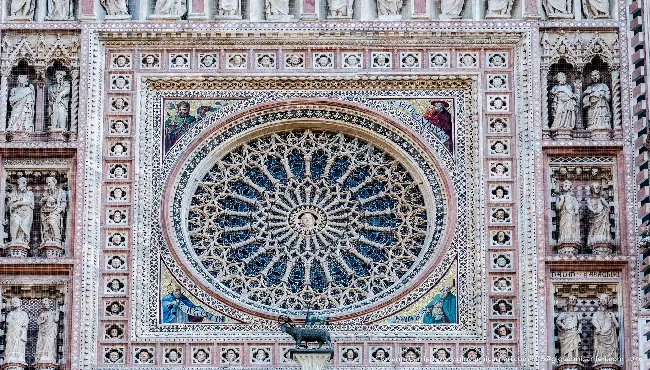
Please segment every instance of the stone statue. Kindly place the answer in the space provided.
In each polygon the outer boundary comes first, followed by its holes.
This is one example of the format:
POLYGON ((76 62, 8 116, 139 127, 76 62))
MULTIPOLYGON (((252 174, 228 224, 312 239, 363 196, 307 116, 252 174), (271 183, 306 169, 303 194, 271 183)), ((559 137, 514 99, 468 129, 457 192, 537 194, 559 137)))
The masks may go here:
POLYGON ((218 12, 219 16, 235 16, 239 15, 239 6, 240 8, 239 0, 219 0, 218 4, 219 4, 218 12))
POLYGON ((27 179, 22 177, 17 180, 17 187, 10 193, 9 198, 8 206, 10 214, 10 229, 11 243, 15 243, 28 244, 30 239, 31 230, 33 218, 34 200, 33 192, 27 188, 27 179))
POLYGON ((618 362, 618 336, 617 331, 619 324, 615 313, 607 311, 610 300, 609 294, 601 294, 598 298, 598 302, 599 306, 598 311, 593 314, 592 319, 592 324, 594 328, 594 363, 609 362, 618 362))
POLYGON ((588 107, 587 118, 587 129, 591 130, 606 129, 610 129, 611 113, 610 107, 611 95, 609 87, 604 83, 601 82, 601 75, 599 71, 593 70, 590 75, 593 83, 585 89, 583 97, 583 106, 588 107))
POLYGON ((28 18, 33 21, 36 0, 12 0, 10 8, 10 16, 18 18, 28 18))
POLYGON ((377 7, 379 16, 395 16, 400 15, 401 10, 403 6, 403 0, 377 0, 377 7))
POLYGON ((581 340, 582 326, 580 315, 574 311, 574 308, 577 303, 577 298, 574 296, 570 296, 567 303, 566 310, 558 315, 556 319, 556 325, 558 329, 558 337, 560 344, 560 362, 573 361, 579 361, 579 348, 581 340))
POLYGON ((105 8, 107 15, 112 16, 129 15, 127 0, 101 0, 101 5, 105 8))
POLYGON ((461 13, 463 9, 465 0, 441 0, 441 11, 440 18, 446 19, 459 18, 461 13))
POLYGON ((58 326, 59 318, 58 311, 52 309, 53 305, 53 301, 47 297, 42 300, 42 305, 45 310, 39 314, 37 322, 39 327, 36 348, 36 352, 35 356, 36 364, 46 364, 57 365, 57 346, 58 326))
MULTIPOLYGON (((352 17, 353 9, 353 0, 328 0, 328 7, 329 13, 328 18, 346 17, 352 17)), ((378 3, 382 0, 379 0, 378 2, 378 3)), ((399 14, 399 11, 396 13, 399 14)))
POLYGON ((265 10, 266 18, 269 19, 281 18, 285 17, 289 15, 289 5, 288 0, 265 0, 265 10))
POLYGON ((583 0, 583 12, 587 18, 591 19, 598 18, 610 18, 610 5, 609 0, 583 0))
POLYGON ((48 0, 48 11, 47 20, 70 20, 70 7, 69 0, 48 0))
POLYGON ((588 208, 591 214, 590 221, 587 244, 591 247, 602 245, 610 245, 612 241, 610 235, 610 228, 611 226, 609 217, 610 205, 608 201, 603 197, 601 196, 602 186, 599 182, 593 182, 590 186, 590 191, 591 197, 587 203, 588 208))
POLYGON ((566 75, 562 72, 558 72, 556 76, 556 81, 559 83, 551 89, 552 101, 552 115, 553 119, 552 124, 552 129, 574 129, 576 124, 576 114, 577 100, 578 96, 575 95, 571 86, 567 81, 566 75))
POLYGON ((9 101, 12 109, 7 128, 8 131, 25 131, 34 132, 34 126, 35 100, 36 96, 34 86, 30 84, 27 75, 19 75, 17 79, 18 85, 10 90, 9 101))
POLYGON ((55 71, 55 83, 48 88, 49 111, 50 119, 50 131, 57 131, 66 130, 68 126, 68 119, 70 96, 70 82, 65 80, 66 72, 62 70, 55 71))
POLYGON ((183 16, 187 13, 187 7, 186 0, 157 0, 155 6, 154 15, 159 15, 178 16, 179 18, 183 16))
POLYGON ((43 242, 51 242, 60 244, 62 240, 62 233, 64 220, 63 215, 67 206, 67 197, 65 191, 57 187, 57 180, 53 177, 46 177, 46 188, 40 200, 41 207, 42 237, 43 242))
POLYGON ((21 298, 15 297, 10 300, 13 310, 7 314, 6 319, 5 344, 4 353, 4 363, 6 364, 13 363, 26 365, 26 358, 25 354, 27 339, 27 335, 29 320, 27 313, 21 309, 21 298))
POLYGON ((513 3, 513 0, 487 0, 487 9, 486 18, 509 18, 511 15, 511 11, 513 3))
POLYGON ((562 194, 557 197, 556 208, 559 218, 559 231, 558 244, 581 244, 580 231, 580 217, 579 213, 580 209, 580 203, 573 193, 573 186, 571 181, 565 180, 562 184, 562 194))
POLYGON ((547 16, 550 18, 573 18, 572 6, 573 2, 569 0, 546 0, 542 3, 547 16))

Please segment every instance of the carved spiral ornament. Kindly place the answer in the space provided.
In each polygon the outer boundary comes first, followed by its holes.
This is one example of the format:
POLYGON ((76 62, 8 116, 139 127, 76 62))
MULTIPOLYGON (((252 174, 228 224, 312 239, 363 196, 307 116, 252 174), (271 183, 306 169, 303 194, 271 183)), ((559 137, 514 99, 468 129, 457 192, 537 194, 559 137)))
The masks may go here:
POLYGON ((421 267, 429 221, 421 186, 403 164, 381 149, 361 139, 341 133, 305 129, 272 133, 249 141, 222 155, 200 179, 190 201, 186 222, 193 258, 218 284, 218 289, 224 290, 250 304, 288 313, 306 309, 338 311, 363 302, 370 303, 385 291, 403 286, 406 275, 421 267))

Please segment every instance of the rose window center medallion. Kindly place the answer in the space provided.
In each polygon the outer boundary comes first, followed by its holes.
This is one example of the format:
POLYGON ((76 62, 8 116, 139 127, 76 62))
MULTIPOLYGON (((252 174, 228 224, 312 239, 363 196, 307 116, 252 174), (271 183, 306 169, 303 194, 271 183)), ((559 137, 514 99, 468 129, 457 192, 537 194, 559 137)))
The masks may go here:
POLYGON ((423 181, 417 181, 402 163, 380 148, 359 138, 336 132, 308 130, 296 130, 275 133, 253 139, 220 156, 200 179, 191 197, 186 221, 192 257, 206 273, 217 289, 252 306, 290 313, 306 309, 309 304, 313 310, 341 312, 362 304, 367 304, 404 285, 405 279, 422 266, 422 256, 429 247, 425 245, 429 221, 427 211, 421 187, 423 181))

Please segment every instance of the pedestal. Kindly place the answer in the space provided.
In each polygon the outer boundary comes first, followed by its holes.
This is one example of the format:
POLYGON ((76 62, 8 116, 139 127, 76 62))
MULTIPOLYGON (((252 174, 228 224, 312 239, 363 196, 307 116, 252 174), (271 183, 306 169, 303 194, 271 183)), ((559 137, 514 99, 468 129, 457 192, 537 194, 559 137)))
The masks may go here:
POLYGON ((57 370, 58 368, 59 367, 55 364, 52 364, 45 363, 41 364, 37 364, 35 365, 35 369, 40 370, 57 370))
POLYGON ((215 20, 242 20, 242 16, 239 14, 235 14, 237 15, 217 15, 215 16, 215 20))
POLYGON ((608 129, 598 129, 594 130, 591 130, 591 136, 592 140, 609 140, 610 138, 610 130, 608 129))
POLYGON ((5 370, 22 370, 26 368, 27 366, 26 364, 18 363, 4 363, 0 368, 0 369, 5 370))
POLYGON ((610 243, 598 243, 590 246, 592 249, 592 253, 599 255, 608 255, 613 253, 614 246, 610 243))
POLYGON ((17 242, 10 242, 10 243, 6 245, 7 253, 8 257, 27 257, 29 249, 29 245, 27 243, 17 242))
POLYGON ((547 13, 547 18, 552 19, 573 19, 574 17, 573 13, 569 14, 563 13, 547 13))
POLYGON ((461 17, 460 15, 454 16, 450 15, 440 14, 439 17, 440 20, 454 20, 461 19, 461 17))
POLYGON ((352 18, 352 16, 340 16, 328 15, 327 20, 351 20, 352 18))
POLYGON ((617 363, 611 362, 598 362, 594 364, 593 369, 596 370, 620 370, 621 368, 617 363))
POLYGON ((581 363, 576 361, 561 361, 555 368, 555 370, 583 370, 585 366, 581 363))
POLYGON ((380 15, 378 16, 378 20, 383 21, 394 21, 401 20, 403 19, 402 15, 398 15, 380 15))
POLYGON ((52 141, 66 141, 66 136, 62 130, 51 130, 48 132, 49 140, 52 141))
POLYGON ((129 21, 132 19, 130 14, 122 14, 120 15, 106 15, 105 17, 105 21, 129 21))
POLYGON ((290 22, 295 20, 295 17, 292 15, 267 15, 266 18, 267 21, 284 22, 290 22))
POLYGON ((60 242, 54 242, 44 242, 39 246, 39 250, 44 257, 49 258, 58 258, 63 256, 64 250, 60 242))
POLYGON ((559 254, 565 254, 574 255, 578 253, 580 246, 580 244, 574 243, 564 243, 560 244, 557 244, 555 248, 556 248, 556 252, 559 254))
POLYGON ((179 15, 159 14, 153 14, 151 15, 150 16, 150 20, 167 21, 177 21, 181 20, 181 16, 179 15))
POLYGON ((32 17, 24 16, 8 16, 7 19, 7 21, 12 22, 30 22, 33 20, 32 17))
POLYGON ((7 137, 9 141, 16 142, 24 142, 28 141, 29 137, 29 132, 25 131, 8 131, 7 133, 7 137))
POLYGON ((573 130, 569 129, 558 129, 554 130, 554 134, 555 132, 554 138, 557 140, 563 140, 572 139, 573 136, 572 133, 573 130))
POLYGON ((332 349, 291 349, 289 351, 291 359, 300 365, 302 370, 322 370, 329 364, 333 357, 334 353, 332 349))

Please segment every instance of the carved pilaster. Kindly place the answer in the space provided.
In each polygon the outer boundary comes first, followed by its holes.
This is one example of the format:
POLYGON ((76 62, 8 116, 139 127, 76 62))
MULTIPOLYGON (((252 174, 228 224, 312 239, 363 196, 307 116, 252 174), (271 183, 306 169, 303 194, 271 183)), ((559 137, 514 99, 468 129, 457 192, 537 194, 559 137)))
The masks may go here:
POLYGON ((621 115, 621 103, 620 80, 620 74, 617 67, 611 68, 611 72, 612 106, 613 128, 616 129, 620 129, 622 124, 621 115))
POLYGON ((548 69, 544 68, 541 72, 541 81, 542 101, 542 124, 544 129, 550 129, 550 125, 548 107, 548 69))
MULTIPOLYGON (((4 66, 0 71, 0 131, 5 131, 7 123, 7 111, 8 89, 8 80, 11 73, 11 68, 4 66)), ((4 139, 4 135, 0 135, 0 140, 4 139)))
POLYGON ((79 100, 79 72, 78 68, 73 68, 71 71, 72 82, 71 85, 71 102, 70 111, 71 113, 70 126, 69 130, 73 132, 77 131, 78 120, 79 100))
POLYGON ((43 132, 45 129, 45 115, 47 110, 47 106, 45 100, 45 82, 44 78, 45 72, 44 68, 37 68, 37 73, 36 88, 35 121, 34 132, 43 132))

